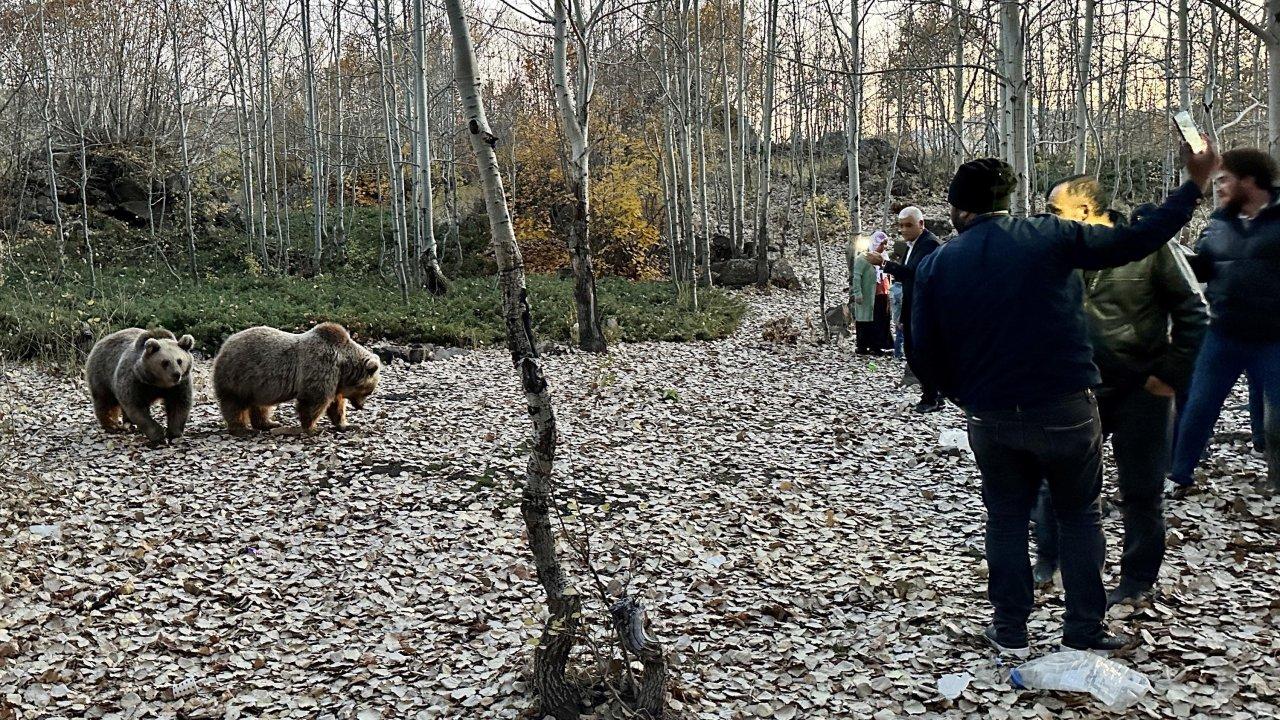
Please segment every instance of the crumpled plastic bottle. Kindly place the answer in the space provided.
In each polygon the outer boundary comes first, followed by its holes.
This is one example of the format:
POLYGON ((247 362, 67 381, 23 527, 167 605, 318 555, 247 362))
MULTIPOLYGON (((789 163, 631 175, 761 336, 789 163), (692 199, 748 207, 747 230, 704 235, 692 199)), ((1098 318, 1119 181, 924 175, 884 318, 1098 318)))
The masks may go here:
POLYGON ((1147 677, 1116 662, 1087 651, 1067 650, 1044 656, 1020 665, 1011 672, 1010 679, 1015 686, 1026 689, 1053 690, 1090 693, 1109 710, 1121 711, 1139 702, 1153 687, 1147 677))

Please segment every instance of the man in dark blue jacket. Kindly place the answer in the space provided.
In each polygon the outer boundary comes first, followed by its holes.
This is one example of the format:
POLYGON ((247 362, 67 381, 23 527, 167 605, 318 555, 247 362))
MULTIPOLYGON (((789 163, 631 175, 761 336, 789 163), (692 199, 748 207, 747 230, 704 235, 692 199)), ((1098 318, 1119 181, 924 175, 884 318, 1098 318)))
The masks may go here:
POLYGON ((1242 373, 1248 371, 1264 397, 1268 472, 1272 483, 1280 489, 1280 205, 1274 185, 1278 179, 1276 163, 1261 150, 1242 148, 1224 152, 1217 190, 1223 207, 1212 216, 1200 241, 1197 254, 1189 260, 1199 279, 1207 282, 1206 293, 1210 311, 1210 325, 1195 366, 1189 397, 1179 424, 1171 479, 1181 491, 1192 486, 1194 469, 1211 434, 1223 404, 1242 373))
POLYGON ((1030 649, 1025 626, 1033 607, 1033 581, 1028 552, 1028 524, 1040 483, 1047 480, 1063 547, 1061 567, 1066 596, 1062 644, 1068 648, 1107 651, 1123 648, 1129 641, 1109 634, 1103 623, 1107 600, 1101 576, 1105 550, 1099 502, 1101 483, 1101 438, 1099 412, 1091 388, 1100 382, 1088 336, 1079 270, 1115 267, 1140 259, 1164 246, 1191 217, 1219 157, 1212 149, 1196 155, 1183 148, 1191 181, 1178 188, 1149 218, 1129 227, 1086 225, 1049 216, 1016 219, 1007 212, 1015 178, 1010 165, 992 158, 962 164, 951 183, 947 197, 958 236, 922 262, 917 271, 912 323, 923 372, 967 413, 970 442, 982 477, 984 502, 987 508, 986 553, 989 570, 988 593, 995 619, 984 635, 997 649, 1024 656, 1030 649))

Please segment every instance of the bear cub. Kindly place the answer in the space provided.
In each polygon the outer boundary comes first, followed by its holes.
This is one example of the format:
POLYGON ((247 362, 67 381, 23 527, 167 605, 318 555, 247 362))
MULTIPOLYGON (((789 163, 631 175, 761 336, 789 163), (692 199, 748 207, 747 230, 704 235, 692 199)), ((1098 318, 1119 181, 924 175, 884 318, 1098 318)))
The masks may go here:
POLYGON ((121 417, 141 430, 153 447, 182 436, 191 410, 193 394, 191 374, 193 339, 189 334, 177 339, 169 330, 130 328, 113 333, 96 342, 87 359, 86 378, 97 419, 107 432, 125 431, 121 417), (151 415, 150 406, 161 401, 165 410, 167 427, 160 425, 151 415))
POLYGON ((381 365, 376 355, 354 341, 340 324, 325 322, 304 333, 295 334, 264 326, 253 327, 234 334, 225 341, 214 361, 213 384, 222 414, 232 435, 246 435, 253 430, 269 430, 280 426, 272 419, 275 406, 294 399, 302 433, 314 434, 320 415, 325 413, 337 430, 347 430, 346 403, 359 410, 377 386, 381 365))

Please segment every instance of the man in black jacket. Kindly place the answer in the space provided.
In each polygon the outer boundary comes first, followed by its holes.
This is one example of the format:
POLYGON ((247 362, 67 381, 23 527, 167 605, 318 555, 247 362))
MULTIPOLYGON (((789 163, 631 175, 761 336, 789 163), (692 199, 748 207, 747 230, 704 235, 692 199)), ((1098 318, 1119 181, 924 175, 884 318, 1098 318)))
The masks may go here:
POLYGON ((922 260, 940 247, 940 240, 925 227, 923 213, 919 208, 910 205, 898 213, 898 229, 909 248, 903 263, 885 259, 878 253, 872 252, 867 254, 867 260, 873 265, 880 266, 902 284, 903 294, 901 317, 907 361, 921 383, 922 393, 921 401, 914 407, 917 413, 933 412, 941 409, 942 405, 937 389, 929 382, 920 376, 916 368, 917 361, 912 335, 911 316, 912 300, 916 270, 922 260))
MULTIPOLYGON (((1164 478, 1169 466, 1173 419, 1173 398, 1189 385, 1192 368, 1208 323, 1206 305, 1182 251, 1171 242, 1145 258, 1120 267, 1086 271, 1083 276, 1089 336, 1103 383, 1096 388, 1103 434, 1111 437, 1121 501, 1124 529, 1121 580, 1108 597, 1108 605, 1140 598, 1155 584, 1165 551, 1165 528, 1162 504, 1164 478)), ((1047 209, 1058 217, 1091 225, 1115 226, 1128 223, 1122 215, 1109 211, 1100 183, 1090 175, 1065 178, 1049 191, 1047 209)), ((1041 542, 1056 530, 1050 511, 1037 518, 1037 566, 1032 570, 1038 582, 1043 580, 1045 561, 1057 562, 1046 551, 1054 542, 1041 542)))
POLYGON ((1105 553, 1099 502, 1101 483, 1101 434, 1097 403, 1091 389, 1101 381, 1092 357, 1083 305, 1083 284, 1077 269, 1098 269, 1131 263, 1161 248, 1191 217, 1218 158, 1214 150, 1196 154, 1182 148, 1192 180, 1179 188, 1147 219, 1129 228, 1085 225, 1048 216, 1023 219, 1009 216, 1009 197, 1016 183, 1011 166, 993 158, 962 164, 949 186, 948 199, 959 235, 917 267, 912 324, 922 372, 967 413, 970 443, 980 470, 987 516, 988 595, 994 609, 994 621, 984 634, 999 650, 1025 656, 1030 650, 1025 626, 1033 608, 1033 580, 1028 554, 1028 523, 1040 484, 1047 480, 1065 552, 1061 559, 1066 598, 1062 644, 1068 648, 1107 651, 1126 647, 1128 640, 1108 634, 1103 622, 1107 599, 1101 576, 1105 553))
POLYGON ((1222 209, 1214 213, 1190 262, 1198 277, 1207 283, 1206 293, 1210 310, 1210 325, 1195 366, 1189 397, 1179 425, 1171 479, 1182 491, 1192 485, 1194 471, 1223 405, 1242 372, 1249 371, 1264 396, 1268 474, 1273 484, 1280 489, 1280 201, 1274 186, 1279 177, 1275 162, 1261 150, 1242 148, 1224 152, 1217 186, 1222 209))

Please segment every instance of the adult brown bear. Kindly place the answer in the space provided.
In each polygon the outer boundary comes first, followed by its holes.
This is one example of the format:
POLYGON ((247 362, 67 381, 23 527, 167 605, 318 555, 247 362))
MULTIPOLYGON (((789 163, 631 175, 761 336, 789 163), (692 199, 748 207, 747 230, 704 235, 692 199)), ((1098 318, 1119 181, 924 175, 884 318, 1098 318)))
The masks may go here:
POLYGON ((193 337, 188 334, 177 340, 172 332, 163 329, 149 330, 130 328, 115 332, 98 341, 89 354, 86 365, 86 379, 98 422, 109 432, 120 432, 125 429, 121 417, 139 428, 154 447, 182 435, 190 413, 193 395, 191 377, 193 337), (150 406, 157 402, 164 402, 167 425, 162 427, 151 415, 150 406))
POLYGON ((376 355, 352 340, 347 330, 338 324, 325 322, 304 333, 295 334, 264 326, 249 328, 233 335, 225 341, 214 361, 213 374, 214 390, 229 431, 234 435, 246 435, 252 429, 267 430, 280 426, 272 417, 275 405, 294 399, 302 432, 314 434, 319 416, 325 412, 337 430, 347 430, 346 402, 359 410, 378 384, 380 363, 376 355))

